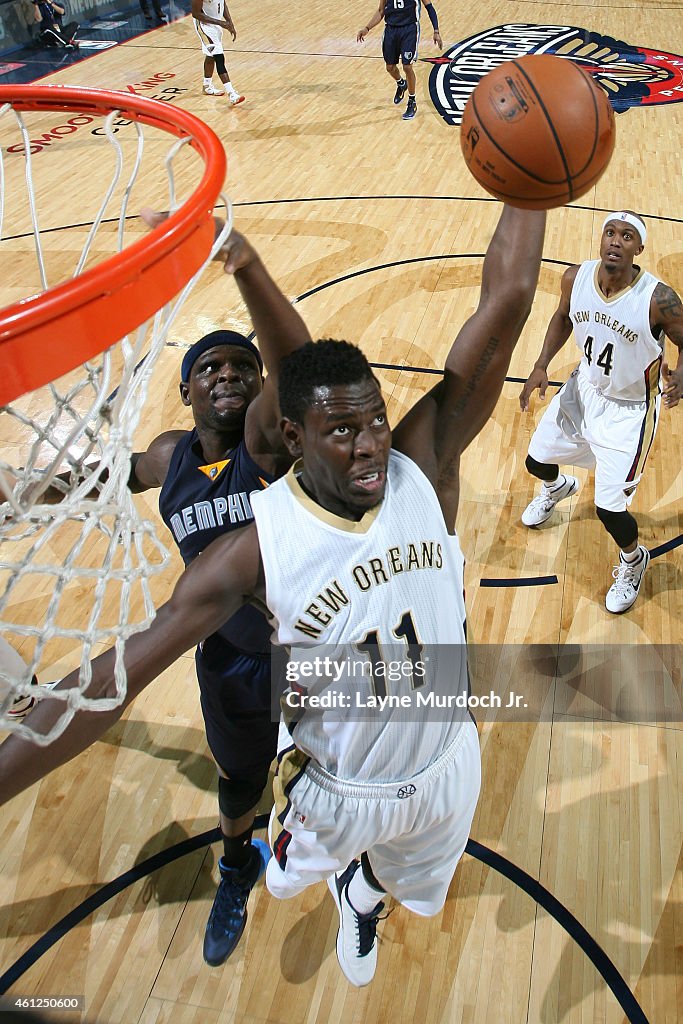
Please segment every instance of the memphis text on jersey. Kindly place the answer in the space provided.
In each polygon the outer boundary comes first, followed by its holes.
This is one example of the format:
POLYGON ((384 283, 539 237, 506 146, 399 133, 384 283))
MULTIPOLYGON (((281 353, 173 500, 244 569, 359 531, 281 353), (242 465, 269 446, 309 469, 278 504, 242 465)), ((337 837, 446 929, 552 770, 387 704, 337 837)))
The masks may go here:
MULTIPOLYGON (((386 553, 354 566, 351 573, 355 586, 362 592, 367 592, 373 587, 388 583, 392 577, 405 572, 426 568, 441 569, 443 565, 441 544, 432 540, 413 543, 408 543, 403 551, 397 546, 389 548, 386 553)), ((324 627, 330 623, 342 607, 349 604, 350 599, 338 580, 334 579, 308 604, 295 623, 295 628, 307 636, 318 638, 324 627)))
POLYGON ((591 313, 594 321, 595 322, 611 330, 616 334, 621 335, 626 341, 636 343, 638 340, 638 332, 634 330, 630 330, 626 325, 615 319, 607 314, 594 310, 580 310, 571 314, 575 323, 591 323, 591 313))
POLYGON ((194 503, 181 509, 181 511, 172 515, 169 524, 178 544, 191 533, 223 526, 227 521, 231 524, 246 522, 253 519, 253 513, 247 492, 238 492, 224 496, 220 496, 194 503))

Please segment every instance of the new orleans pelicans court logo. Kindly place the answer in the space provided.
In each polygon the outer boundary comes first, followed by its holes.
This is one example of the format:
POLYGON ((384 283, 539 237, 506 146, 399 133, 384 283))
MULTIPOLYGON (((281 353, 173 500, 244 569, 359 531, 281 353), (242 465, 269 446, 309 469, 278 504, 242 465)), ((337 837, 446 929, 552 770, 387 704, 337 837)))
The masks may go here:
POLYGON ((573 61, 589 72, 607 93, 615 111, 621 113, 634 106, 644 106, 683 101, 683 57, 628 44, 609 37, 575 27, 525 24, 509 24, 490 29, 458 43, 439 58, 425 58, 433 66, 429 81, 430 93, 436 109, 448 124, 459 126, 467 100, 477 84, 490 70, 509 60, 536 53, 553 54, 573 61))

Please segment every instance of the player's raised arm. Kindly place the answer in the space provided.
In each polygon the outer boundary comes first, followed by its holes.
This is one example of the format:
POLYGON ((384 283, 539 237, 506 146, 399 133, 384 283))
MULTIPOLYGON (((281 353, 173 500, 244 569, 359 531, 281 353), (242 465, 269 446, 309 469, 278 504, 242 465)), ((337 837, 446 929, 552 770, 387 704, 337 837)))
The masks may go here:
POLYGON ((280 361, 287 355, 311 339, 308 329, 298 312, 273 280, 256 251, 246 238, 233 230, 220 253, 226 272, 233 274, 252 321, 267 374, 262 392, 250 405, 245 423, 245 438, 248 449, 253 456, 264 450, 276 452, 283 446, 279 426, 279 408, 277 393, 280 361))
POLYGON ((562 279, 559 304, 548 325, 541 352, 519 396, 521 411, 528 411, 530 397, 534 390, 539 389, 540 398, 544 400, 548 382, 547 370, 552 359, 562 348, 572 333, 572 322, 570 316, 570 304, 572 288, 579 267, 575 265, 566 270, 562 279))
MULTIPOLYGON (((248 450, 255 455, 263 451, 275 452, 282 447, 277 396, 277 388, 280 360, 312 338, 300 315, 270 276, 258 254, 247 238, 233 229, 214 259, 222 263, 227 274, 233 275, 250 315, 267 375, 263 391, 250 405, 245 425, 245 434, 248 450)), ((130 488, 137 491, 163 484, 174 445, 171 432, 156 439, 146 453, 134 454, 130 488)), ((152 229, 169 216, 147 208, 141 211, 141 217, 152 229)), ((223 222, 215 217, 216 234, 223 228, 223 222)))
POLYGON ((513 350, 530 311, 539 274, 545 226, 545 212, 524 210, 505 206, 488 248, 484 263, 478 307, 459 332, 446 359, 444 379, 415 405, 394 431, 393 445, 415 460, 432 480, 441 501, 447 523, 452 526, 457 508, 460 455, 487 422, 499 397, 513 350))
MULTIPOLYGON (((160 608, 155 619, 147 629, 130 637, 125 644, 125 662, 127 678, 127 695, 123 703, 112 711, 77 711, 63 733, 47 746, 39 748, 29 740, 13 734, 0 745, 0 804, 6 801, 85 749, 103 735, 121 716, 126 706, 148 685, 182 654, 216 630, 254 594, 258 593, 261 582, 261 567, 256 528, 252 525, 222 537, 209 546, 183 573, 170 600, 160 608)), ((92 681, 85 694, 90 698, 115 697, 114 672, 114 653, 111 649, 92 662, 92 681)), ((48 732, 64 710, 63 702, 47 697, 31 713, 31 729, 36 732, 48 732)), ((73 673, 60 683, 58 689, 77 686, 78 673, 73 673)))
POLYGON ((226 272, 233 274, 252 321, 266 369, 276 391, 279 364, 282 358, 311 339, 308 329, 301 316, 270 276, 257 252, 245 237, 234 230, 228 238, 220 254, 224 261, 226 272))

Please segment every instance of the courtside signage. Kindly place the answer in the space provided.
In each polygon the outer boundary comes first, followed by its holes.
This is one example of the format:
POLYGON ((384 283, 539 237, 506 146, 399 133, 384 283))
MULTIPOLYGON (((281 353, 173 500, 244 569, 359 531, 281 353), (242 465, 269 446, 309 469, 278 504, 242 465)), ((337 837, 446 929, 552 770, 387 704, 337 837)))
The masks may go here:
MULTIPOLYGON (((102 117, 88 114, 76 114, 71 116, 64 116, 64 120, 56 124, 48 130, 30 138, 29 148, 31 154, 36 154, 85 127, 89 127, 90 134, 103 136, 102 117)), ((151 90, 155 90, 150 98, 167 103, 175 103, 189 89, 162 85, 168 80, 176 77, 176 72, 158 72, 147 79, 128 86, 129 91, 135 93, 144 93, 151 90)), ((9 154, 24 154, 24 142, 6 146, 5 152, 9 154)), ((113 121, 113 133, 118 132, 119 128, 130 125, 131 121, 122 116, 113 121)))
POLYGON ((429 80, 430 95, 437 111, 449 125, 459 126, 466 103, 477 84, 490 70, 505 62, 530 54, 551 54, 573 61, 590 73, 607 94, 615 111, 621 114, 632 107, 657 105, 683 101, 683 56, 646 48, 578 27, 516 23, 495 27, 461 41, 446 51, 442 57, 423 59, 433 65, 429 80))

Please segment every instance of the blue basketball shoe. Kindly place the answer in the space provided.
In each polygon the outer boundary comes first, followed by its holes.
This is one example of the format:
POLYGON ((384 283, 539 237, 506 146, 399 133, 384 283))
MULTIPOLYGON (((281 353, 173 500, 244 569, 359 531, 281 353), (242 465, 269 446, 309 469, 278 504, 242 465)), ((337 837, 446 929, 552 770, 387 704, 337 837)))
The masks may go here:
POLYGON ((203 948, 204 959, 210 966, 218 966, 225 962, 237 946, 247 922, 247 902, 252 888, 263 874, 271 853, 267 844, 258 839, 251 839, 252 855, 248 863, 242 868, 228 868, 219 859, 219 867, 221 878, 206 927, 203 948))

